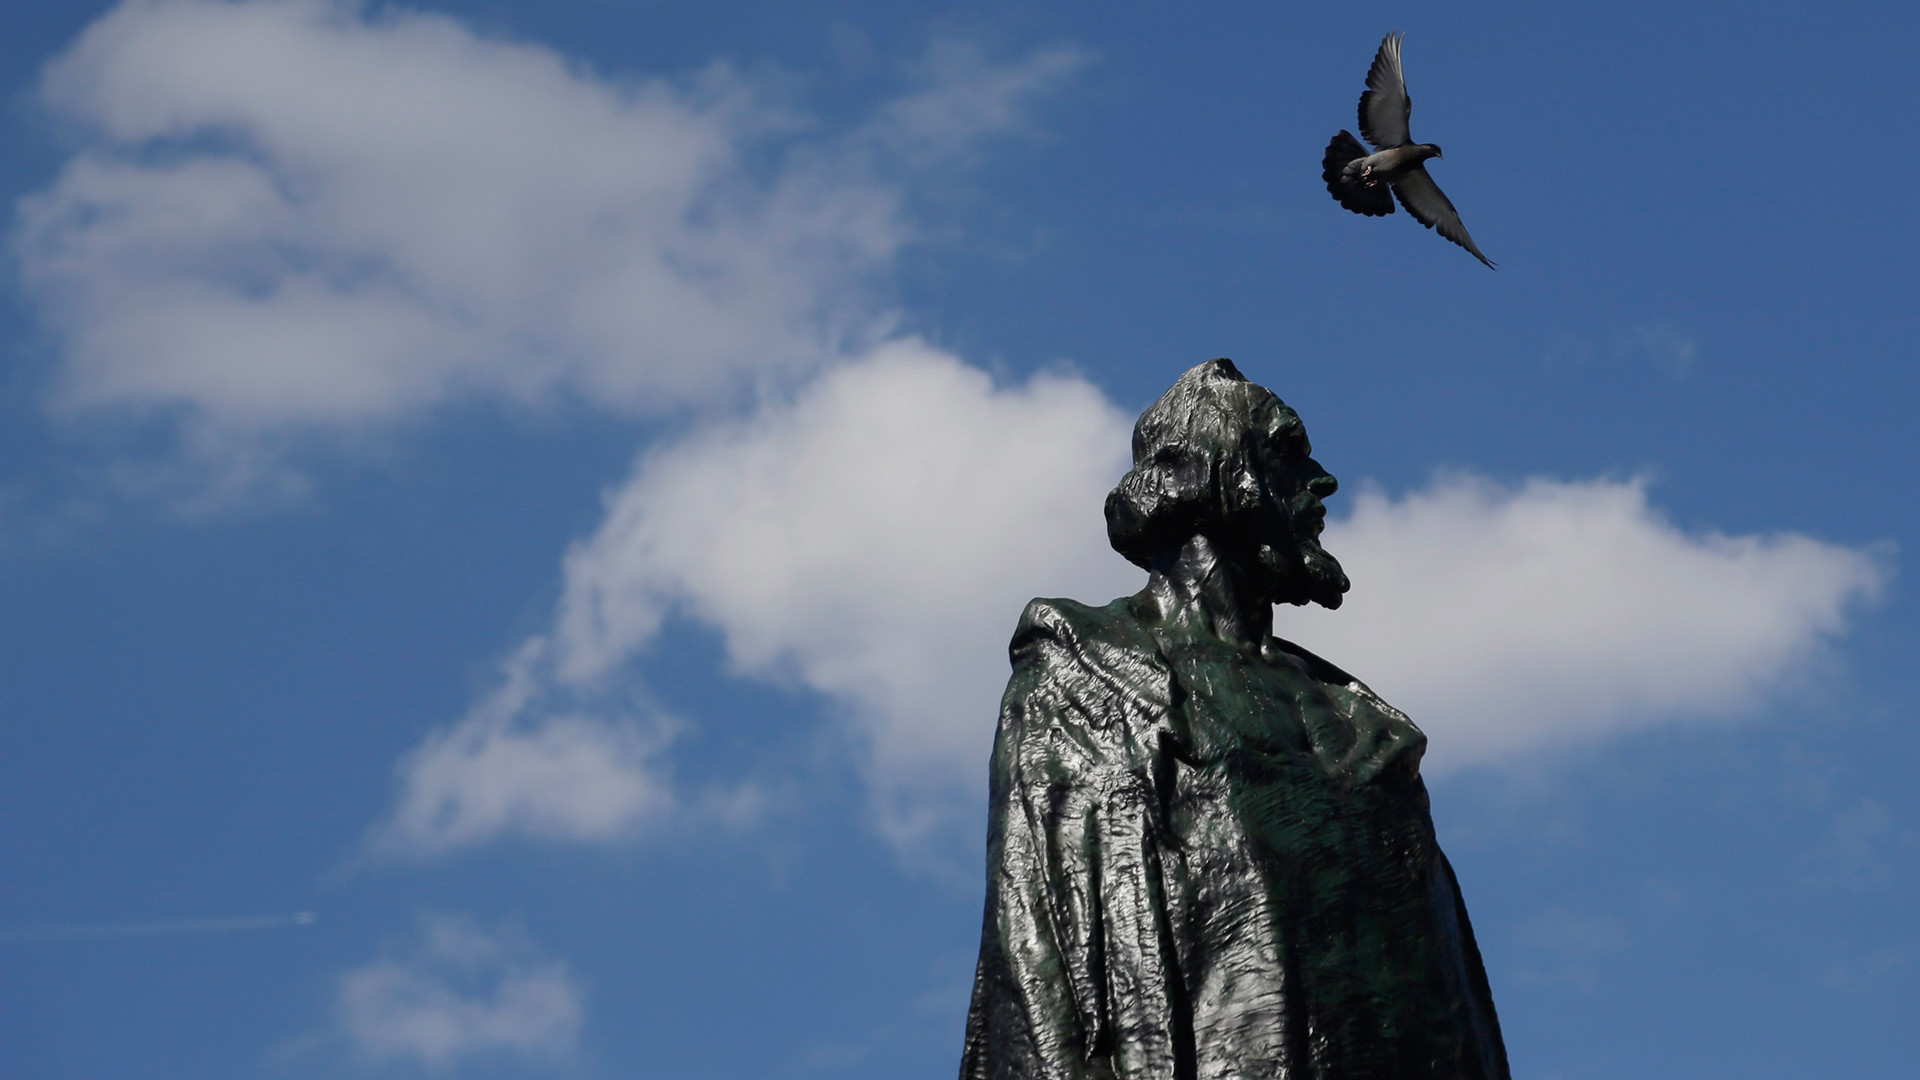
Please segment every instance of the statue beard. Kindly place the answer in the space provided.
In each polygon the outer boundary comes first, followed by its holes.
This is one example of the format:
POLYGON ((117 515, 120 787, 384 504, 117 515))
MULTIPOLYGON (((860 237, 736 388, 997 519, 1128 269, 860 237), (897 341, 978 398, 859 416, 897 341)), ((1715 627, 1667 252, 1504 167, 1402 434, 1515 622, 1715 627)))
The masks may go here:
POLYGON ((1321 546, 1316 536, 1293 536, 1280 545, 1261 543, 1258 549, 1258 558, 1269 579, 1269 598, 1271 602, 1298 605, 1317 603, 1329 609, 1337 609, 1351 585, 1337 560, 1321 546))

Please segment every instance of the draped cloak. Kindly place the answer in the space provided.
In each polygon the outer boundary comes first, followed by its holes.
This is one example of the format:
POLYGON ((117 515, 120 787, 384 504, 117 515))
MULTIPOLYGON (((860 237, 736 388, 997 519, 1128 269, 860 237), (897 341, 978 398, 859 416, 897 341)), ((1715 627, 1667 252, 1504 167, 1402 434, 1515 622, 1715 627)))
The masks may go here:
POLYGON ((960 1080, 1508 1080, 1509 1070, 1484 969, 1451 868, 1437 845, 1418 768, 1426 738, 1409 719, 1340 669, 1291 643, 1270 638, 1258 649, 1202 640, 1144 621, 1145 598, 1122 598, 1100 609, 1067 600, 1033 600, 1010 646, 1014 670, 1002 707, 992 760, 987 901, 960 1080))

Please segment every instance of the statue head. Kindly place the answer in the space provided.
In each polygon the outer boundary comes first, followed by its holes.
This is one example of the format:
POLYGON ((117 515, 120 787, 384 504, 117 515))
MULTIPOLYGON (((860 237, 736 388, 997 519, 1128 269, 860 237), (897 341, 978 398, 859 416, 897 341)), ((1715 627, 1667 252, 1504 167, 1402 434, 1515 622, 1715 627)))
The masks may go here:
POLYGON ((1313 459, 1303 424, 1293 410, 1268 389, 1248 382, 1229 360, 1217 359, 1193 367, 1138 419, 1132 438, 1133 467, 1107 497, 1105 510, 1111 545, 1128 560, 1148 570, 1167 569, 1193 537, 1202 536, 1271 602, 1338 607, 1349 584, 1337 561, 1319 545, 1326 512, 1321 500, 1335 491, 1338 482, 1313 459))

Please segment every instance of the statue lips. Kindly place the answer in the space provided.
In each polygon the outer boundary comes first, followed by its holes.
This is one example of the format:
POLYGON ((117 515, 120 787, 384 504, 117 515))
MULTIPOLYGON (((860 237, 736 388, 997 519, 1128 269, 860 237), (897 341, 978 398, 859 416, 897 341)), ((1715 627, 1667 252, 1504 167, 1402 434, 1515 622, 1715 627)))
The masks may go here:
POLYGON ((1299 531, 1306 532, 1309 537, 1317 539, 1324 532, 1326 513, 1325 505, 1316 498, 1309 496, 1312 500, 1310 504, 1295 515, 1295 521, 1302 524, 1299 531))

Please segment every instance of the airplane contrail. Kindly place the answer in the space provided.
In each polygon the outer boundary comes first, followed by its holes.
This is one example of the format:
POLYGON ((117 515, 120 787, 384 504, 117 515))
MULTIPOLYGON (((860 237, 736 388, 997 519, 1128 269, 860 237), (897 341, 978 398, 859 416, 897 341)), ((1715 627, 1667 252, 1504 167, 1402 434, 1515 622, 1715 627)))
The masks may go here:
POLYGON ((313 911, 300 911, 293 914, 169 920, 160 921, 7 928, 0 928, 0 942, 34 942, 148 936, 183 935, 259 930, 293 926, 308 926, 318 921, 313 911))

